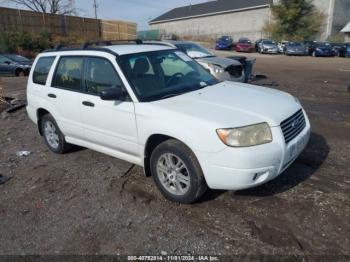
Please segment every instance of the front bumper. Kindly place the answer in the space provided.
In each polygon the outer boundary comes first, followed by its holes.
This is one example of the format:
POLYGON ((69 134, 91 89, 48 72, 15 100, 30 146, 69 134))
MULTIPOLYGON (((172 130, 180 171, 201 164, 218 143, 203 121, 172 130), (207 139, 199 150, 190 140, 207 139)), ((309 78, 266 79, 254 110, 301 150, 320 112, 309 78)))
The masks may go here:
POLYGON ((275 178, 288 168, 297 158, 305 148, 309 140, 311 132, 310 124, 305 113, 307 125, 304 130, 295 138, 286 145, 283 134, 280 127, 275 127, 271 128, 274 141, 268 144, 244 148, 233 148, 229 147, 218 153, 207 153, 195 152, 201 165, 208 185, 210 189, 231 190, 240 190, 258 186, 267 182, 275 178))
POLYGON ((253 50, 253 48, 251 47, 236 47, 236 51, 239 52, 252 52, 253 50))
POLYGON ((276 48, 263 48, 263 53, 274 54, 278 54, 278 49, 276 48))
POLYGON ((307 53, 304 51, 298 51, 286 50, 286 54, 289 55, 294 55, 305 56, 307 53))
POLYGON ((215 49, 218 50, 231 50, 232 48, 232 46, 223 46, 219 45, 221 46, 216 46, 215 49))
POLYGON ((318 51, 316 51, 316 56, 323 57, 332 57, 336 55, 332 52, 318 51))

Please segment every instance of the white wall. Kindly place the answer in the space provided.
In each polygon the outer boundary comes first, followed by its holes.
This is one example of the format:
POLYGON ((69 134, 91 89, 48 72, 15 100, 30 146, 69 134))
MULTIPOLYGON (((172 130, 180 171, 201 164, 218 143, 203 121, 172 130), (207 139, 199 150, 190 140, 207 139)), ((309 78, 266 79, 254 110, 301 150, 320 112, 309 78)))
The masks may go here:
POLYGON ((157 29, 167 34, 173 33, 180 36, 205 36, 216 37, 222 35, 230 35, 236 40, 241 37, 247 37, 253 40, 263 37, 262 29, 265 24, 265 22, 269 20, 270 14, 269 8, 261 8, 257 9, 244 11, 225 14, 181 20, 151 25, 151 29, 157 29))

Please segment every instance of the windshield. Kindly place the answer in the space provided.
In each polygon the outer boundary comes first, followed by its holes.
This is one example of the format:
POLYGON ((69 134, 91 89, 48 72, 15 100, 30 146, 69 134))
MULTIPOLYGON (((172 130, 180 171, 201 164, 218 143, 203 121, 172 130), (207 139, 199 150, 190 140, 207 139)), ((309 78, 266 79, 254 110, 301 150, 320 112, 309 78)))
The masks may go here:
POLYGON ((5 56, 13 61, 18 62, 30 62, 30 60, 26 58, 19 55, 7 55, 5 56))
POLYGON ((119 56, 118 61, 124 73, 132 87, 140 102, 148 102, 171 97, 198 90, 217 83, 219 82, 214 77, 195 61, 182 52, 174 50, 168 50, 164 51, 158 51, 119 56))
POLYGON ((323 43, 317 43, 316 46, 319 47, 331 47, 330 43, 325 43, 327 42, 323 43))
POLYGON ((240 38, 239 43, 249 44, 252 42, 248 39, 241 39, 240 38))
POLYGON ((212 54, 203 47, 199 45, 190 43, 185 43, 187 44, 176 44, 177 47, 182 51, 186 53, 191 57, 193 58, 208 57, 213 57, 213 54, 212 54))
POLYGON ((291 42, 287 45, 292 46, 304 46, 300 43, 296 42, 291 42))
POLYGON ((265 40, 264 39, 263 44, 275 44, 275 42, 270 40, 265 40))
POLYGON ((227 36, 223 36, 219 38, 218 41, 219 42, 231 42, 232 41, 231 37, 227 36))

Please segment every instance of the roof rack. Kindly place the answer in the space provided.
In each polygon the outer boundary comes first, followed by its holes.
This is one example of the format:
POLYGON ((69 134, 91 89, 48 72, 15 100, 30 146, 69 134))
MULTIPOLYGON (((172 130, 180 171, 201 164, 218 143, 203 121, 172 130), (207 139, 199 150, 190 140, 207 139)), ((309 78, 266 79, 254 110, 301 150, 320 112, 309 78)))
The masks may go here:
MULTIPOLYGON (((134 39, 136 40, 109 40, 99 41, 85 42, 79 45, 80 44, 70 44, 64 45, 62 44, 56 45, 52 51, 59 51, 65 48, 68 50, 72 48, 72 46, 80 46, 78 49, 83 50, 85 50, 91 47, 108 46, 122 44, 128 43, 143 44, 143 41, 139 39, 134 39)), ((78 50, 75 47, 74 50, 78 50)))

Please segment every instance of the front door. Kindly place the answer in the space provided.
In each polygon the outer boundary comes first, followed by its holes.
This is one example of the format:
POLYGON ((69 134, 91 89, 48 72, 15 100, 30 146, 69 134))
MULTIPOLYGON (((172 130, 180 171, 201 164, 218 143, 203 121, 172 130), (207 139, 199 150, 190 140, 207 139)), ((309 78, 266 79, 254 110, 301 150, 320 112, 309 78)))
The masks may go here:
POLYGON ((134 108, 134 103, 131 101, 102 101, 98 94, 103 90, 114 88, 124 88, 121 80, 111 62, 107 58, 93 57, 87 57, 85 61, 84 80, 84 89, 85 94, 83 94, 80 102, 82 122, 84 126, 85 138, 88 142, 92 143, 103 149, 112 150, 120 156, 132 156, 137 158, 140 154, 138 144, 137 129, 134 108))

